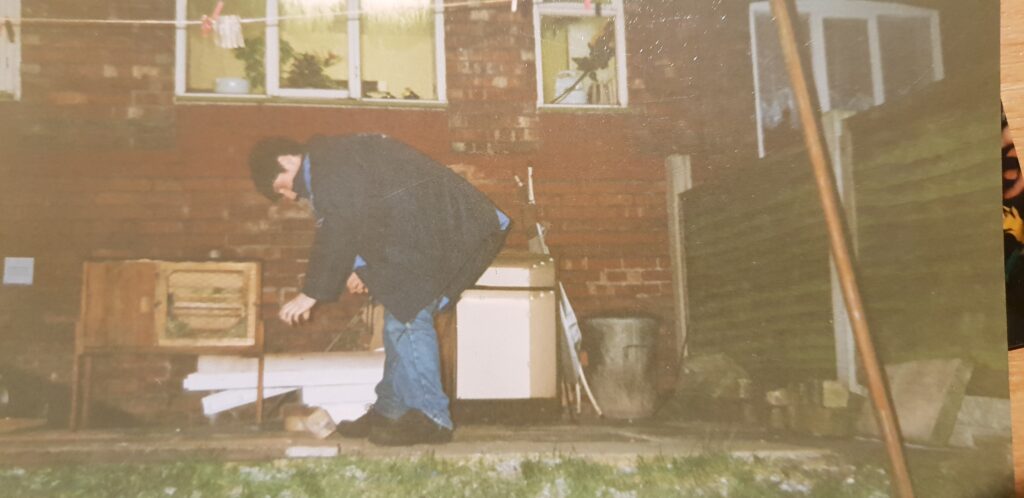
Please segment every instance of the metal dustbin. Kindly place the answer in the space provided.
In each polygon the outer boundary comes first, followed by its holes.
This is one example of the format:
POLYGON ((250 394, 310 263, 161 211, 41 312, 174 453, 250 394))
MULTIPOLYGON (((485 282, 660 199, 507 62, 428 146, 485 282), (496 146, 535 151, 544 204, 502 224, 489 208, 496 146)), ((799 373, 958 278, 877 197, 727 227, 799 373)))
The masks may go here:
POLYGON ((641 419, 653 415, 656 402, 655 373, 655 354, 656 340, 660 324, 656 318, 645 316, 605 316, 586 319, 581 322, 582 330, 589 358, 589 375, 596 400, 606 417, 617 419, 641 419))

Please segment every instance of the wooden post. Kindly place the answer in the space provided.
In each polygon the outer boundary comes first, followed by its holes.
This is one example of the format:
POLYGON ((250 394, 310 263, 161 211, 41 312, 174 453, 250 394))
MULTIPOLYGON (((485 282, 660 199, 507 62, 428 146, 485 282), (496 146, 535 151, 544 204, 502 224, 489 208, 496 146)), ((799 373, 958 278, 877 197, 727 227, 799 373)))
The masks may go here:
POLYGON ((82 366, 83 371, 82 378, 80 405, 80 418, 78 427, 87 427, 89 422, 90 416, 92 379, 93 361, 93 356, 89 354, 83 353, 82 360, 84 363, 82 366))
MULTIPOLYGON (((853 254, 857 253, 857 231, 852 164, 852 138, 845 120, 855 112, 844 110, 833 110, 823 114, 823 130, 832 160, 831 164, 836 178, 837 189, 849 231, 849 245, 853 254)), ((840 282, 833 258, 830 256, 830 273, 831 297, 833 312, 833 327, 835 342, 837 378, 851 391, 863 396, 867 396, 867 389, 859 383, 857 372, 857 351, 854 337, 840 282)))
POLYGON ((73 362, 71 376, 71 396, 69 414, 69 431, 78 431, 78 418, 80 398, 80 366, 81 360, 79 352, 76 350, 73 355, 73 362))
POLYGON ((794 0, 770 0, 789 77, 801 118, 805 142, 816 182, 828 232, 831 250, 854 332, 857 346, 865 371, 876 417, 884 439, 893 473, 892 482, 894 493, 901 498, 912 498, 914 493, 902 446, 902 440, 896 415, 891 402, 882 368, 879 363, 867 323, 866 315, 859 291, 843 222, 842 208, 839 201, 819 120, 813 106, 794 28, 796 13, 794 0))
POLYGON ((684 226, 684 214, 681 208, 680 195, 692 188, 691 164, 689 156, 675 154, 668 157, 665 164, 667 180, 666 190, 670 241, 670 252, 674 298, 673 302, 675 311, 677 359, 681 361, 684 356, 687 332, 688 307, 685 258, 686 254, 684 226))
POLYGON ((442 386, 443 390, 448 397, 451 403, 455 403, 457 399, 457 388, 456 384, 457 374, 457 320, 455 306, 454 308, 436 313, 434 321, 438 341, 442 386))
POLYGON ((262 319, 258 318, 256 334, 256 339, 258 351, 258 370, 256 408, 256 422, 258 426, 262 426, 264 414, 264 389, 265 365, 264 325, 262 319))

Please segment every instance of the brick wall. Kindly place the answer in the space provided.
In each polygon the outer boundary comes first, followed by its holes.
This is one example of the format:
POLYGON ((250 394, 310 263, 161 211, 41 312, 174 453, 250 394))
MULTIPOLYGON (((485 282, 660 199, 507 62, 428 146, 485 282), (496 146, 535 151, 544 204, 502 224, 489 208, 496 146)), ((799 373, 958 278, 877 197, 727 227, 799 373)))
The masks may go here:
MULTIPOLYGON (((0 287, 0 332, 5 342, 0 362, 65 384, 69 372, 73 324, 77 316, 81 261, 91 258, 206 259, 215 250, 225 259, 250 258, 264 261, 264 305, 270 351, 315 351, 323 349, 364 302, 351 296, 320 308, 314 323, 292 329, 273 319, 279 304, 297 293, 313 231, 312 219, 302 210, 266 202, 252 190, 244 162, 249 146, 260 137, 282 134, 303 140, 314 134, 378 132, 406 141, 466 176, 514 218, 518 216, 513 175, 525 177, 527 163, 535 167, 536 193, 542 219, 549 223, 549 242, 567 289, 582 317, 613 311, 645 312, 663 317, 666 326, 660 349, 661 387, 670 390, 673 378, 672 310, 663 160, 667 152, 700 146, 701 122, 711 105, 691 108, 711 79, 684 65, 692 52, 677 53, 677 42, 693 43, 701 34, 691 30, 659 42, 675 29, 672 18, 696 29, 699 21, 685 16, 674 2, 648 2, 655 10, 630 8, 628 33, 632 94, 637 104, 626 111, 573 113, 536 111, 530 13, 490 7, 453 11, 446 16, 449 106, 439 109, 173 104, 173 33, 152 28, 26 28, 24 102, 15 105, 24 118, 16 148, 0 168, 7 181, 0 184, 0 256, 36 256, 37 282, 29 288, 0 287)), ((187 361, 153 356, 98 371, 108 380, 134 373, 143 377, 130 385, 98 379, 97 396, 114 411, 136 421, 158 424, 204 423, 195 399, 177 392, 181 377, 192 367, 187 361)), ((170 17, 171 2, 89 2, 71 5, 59 0, 36 3, 24 17, 51 15, 91 17, 170 17)), ((516 231, 508 245, 525 247, 525 234, 516 231)), ((345 338, 345 347, 357 347, 361 339, 345 338)))
POLYGON ((500 154, 537 151, 540 141, 536 104, 535 73, 532 18, 528 7, 513 14, 506 5, 497 4, 473 9, 453 9, 446 17, 446 40, 449 110, 449 124, 452 134, 452 148, 455 152, 500 154))
MULTIPOLYGON (((102 149, 122 147, 149 148, 173 146, 173 94, 174 34, 172 26, 77 25, 26 24, 22 30, 22 76, 23 98, 19 138, 28 145, 48 149, 102 149)), ((174 19, 174 2, 155 0, 106 2, 98 0, 48 0, 44 2, 23 2, 23 18, 118 19, 174 19)))

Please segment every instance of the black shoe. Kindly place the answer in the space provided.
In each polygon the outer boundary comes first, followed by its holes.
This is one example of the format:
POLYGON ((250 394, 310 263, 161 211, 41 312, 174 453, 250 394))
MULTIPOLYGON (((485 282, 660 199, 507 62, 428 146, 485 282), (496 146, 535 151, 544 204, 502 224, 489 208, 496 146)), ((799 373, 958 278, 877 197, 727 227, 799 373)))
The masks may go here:
POLYGON ((366 414, 353 421, 344 421, 337 424, 336 433, 340 436, 346 438, 366 438, 371 434, 371 430, 375 427, 385 427, 393 423, 390 419, 380 414, 371 408, 366 414))
POLYGON ((418 410, 409 410, 398 420, 386 427, 374 426, 369 436, 369 440, 375 444, 385 446, 405 446, 419 444, 443 444, 451 441, 453 431, 437 424, 422 412, 418 410))

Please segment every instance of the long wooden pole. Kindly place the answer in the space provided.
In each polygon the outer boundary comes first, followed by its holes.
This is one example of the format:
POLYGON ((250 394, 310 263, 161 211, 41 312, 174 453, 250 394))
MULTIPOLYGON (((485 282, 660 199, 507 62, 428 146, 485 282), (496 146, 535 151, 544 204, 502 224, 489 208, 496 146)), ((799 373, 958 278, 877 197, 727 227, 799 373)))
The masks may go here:
POLYGON ((782 49, 801 120, 806 144, 826 222, 830 245, 844 299, 848 310, 859 355, 867 376, 869 392, 888 453, 893 474, 891 487, 899 498, 914 498, 914 492, 905 457, 898 423, 870 334, 845 233, 841 209, 819 120, 813 107, 807 80, 798 48, 793 20, 797 11, 792 0, 770 0, 782 49))

